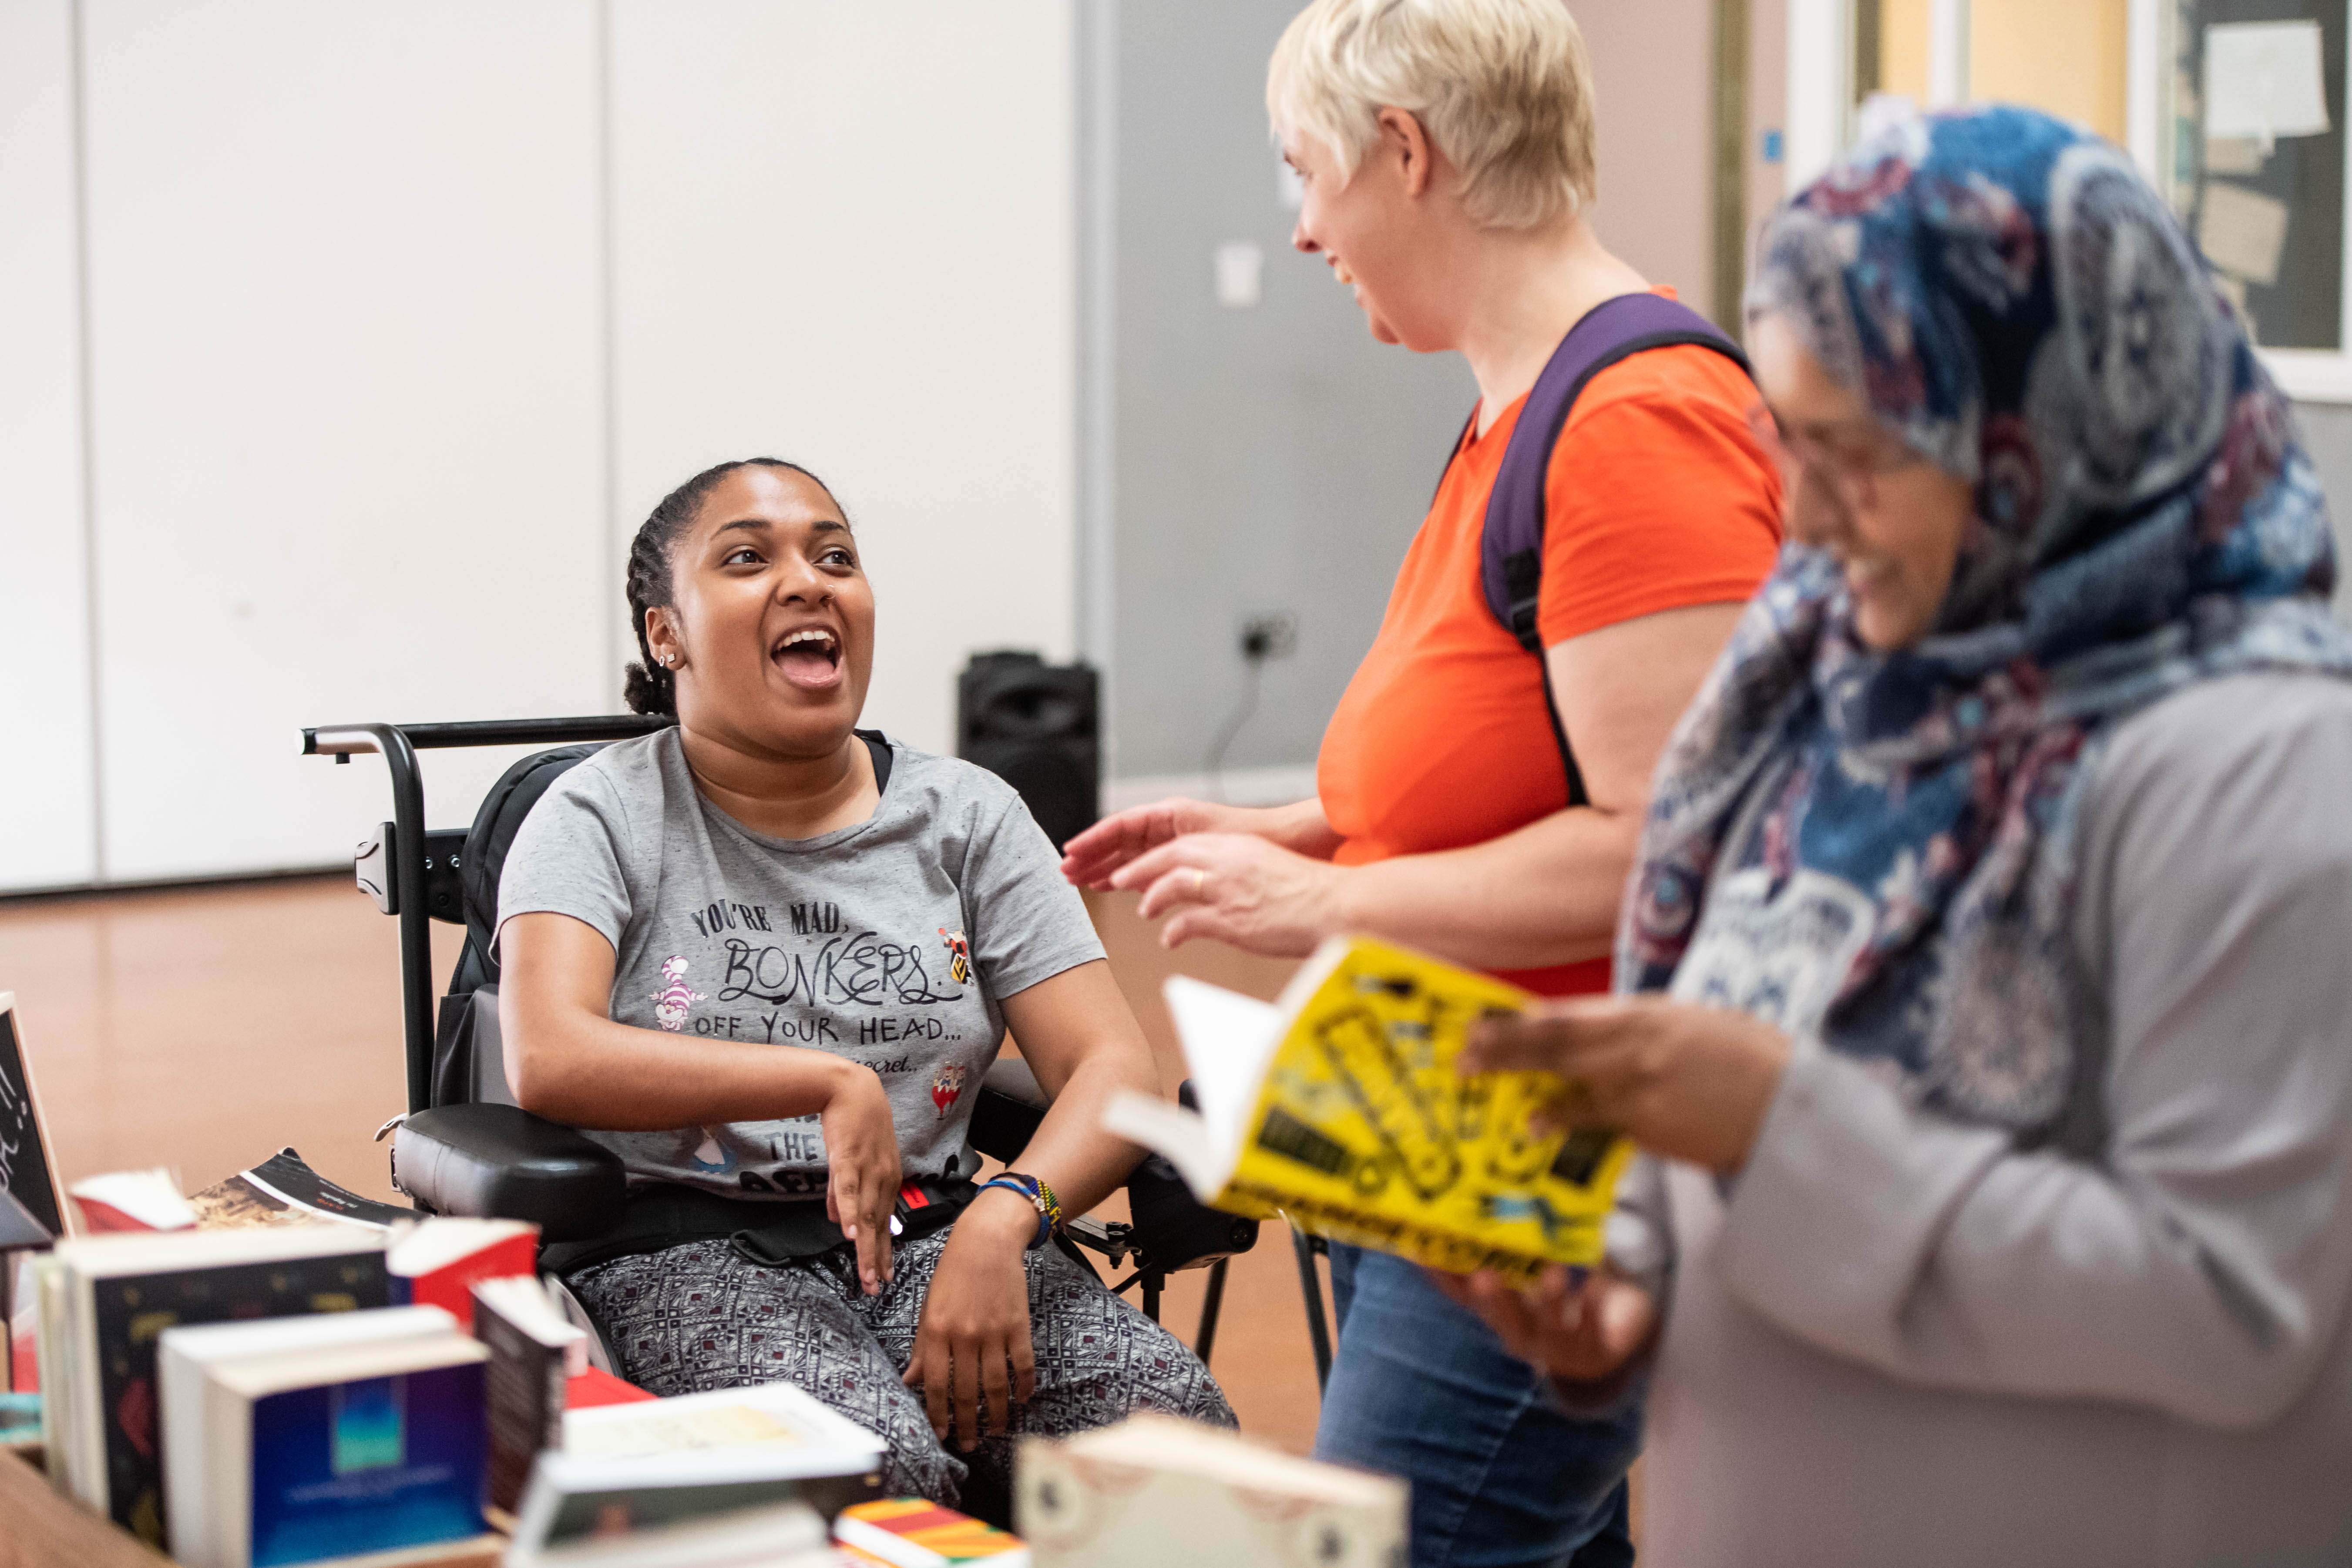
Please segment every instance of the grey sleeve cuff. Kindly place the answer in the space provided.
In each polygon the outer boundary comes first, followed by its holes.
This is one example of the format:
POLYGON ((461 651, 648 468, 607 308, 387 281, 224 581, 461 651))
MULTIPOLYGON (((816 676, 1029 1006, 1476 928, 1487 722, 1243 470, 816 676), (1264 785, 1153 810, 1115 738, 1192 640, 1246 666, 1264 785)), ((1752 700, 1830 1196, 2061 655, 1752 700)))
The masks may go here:
POLYGON ((1615 1205, 1605 1225, 1607 1267, 1649 1291, 1659 1311, 1659 1327, 1648 1346, 1612 1377, 1582 1384, 1549 1378, 1545 1388, 1552 1405, 1580 1421, 1610 1419, 1643 1400, 1664 1332, 1674 1284, 1675 1254, 1663 1163, 1654 1155, 1637 1152, 1621 1178, 1615 1205))
POLYGON ((1954 1210, 2008 1146, 2005 1133, 1967 1127, 1910 1110, 1895 1090, 1859 1064, 1807 1043, 1790 1061, 1730 1201, 1714 1258, 1729 1290, 1783 1329, 1832 1352, 1890 1368, 1904 1364, 1903 1310, 1954 1210))

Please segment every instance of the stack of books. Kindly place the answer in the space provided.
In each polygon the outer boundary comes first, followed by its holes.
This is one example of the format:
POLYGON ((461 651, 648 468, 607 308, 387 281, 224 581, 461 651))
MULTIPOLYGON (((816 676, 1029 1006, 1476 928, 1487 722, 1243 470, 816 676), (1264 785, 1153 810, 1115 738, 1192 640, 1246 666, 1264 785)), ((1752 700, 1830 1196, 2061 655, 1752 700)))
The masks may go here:
POLYGON ((385 1308, 391 1301, 383 1234, 340 1226, 242 1232, 186 1230, 66 1239, 34 1265, 34 1285, 39 1306, 37 1342, 48 1474, 58 1489, 160 1548, 166 1542, 167 1525, 157 1385, 158 1341, 165 1331, 178 1326, 385 1308))
MULTIPOLYGON (((44 1437, 57 1489, 194 1568, 391 1568, 487 1554, 503 1544, 488 1529, 511 1526, 507 1563, 631 1568, 715 1568, 733 1563, 835 1568, 827 1521, 878 1495, 883 1442, 787 1384, 658 1400, 590 1365, 591 1337, 535 1273, 537 1234, 517 1222, 396 1216, 313 1177, 289 1152, 241 1176, 233 1205, 214 1191, 184 1201, 168 1172, 132 1172, 79 1184, 73 1197, 116 1233, 65 1240, 34 1266, 44 1437)), ((1023 1568, 1017 1541, 945 1511, 919 1504, 875 1523, 888 1562, 979 1561, 1023 1568)))
POLYGON ((65 1240, 34 1267, 43 1432, 52 1481, 60 1491, 196 1568, 302 1563, 459 1540, 481 1533, 488 1442, 487 1347, 468 1331, 478 1288, 521 1287, 545 1306, 541 1317, 522 1313, 529 1333, 556 1343, 552 1406, 529 1414, 535 1428, 510 1464, 513 1489, 559 1426, 581 1331, 565 1326, 534 1280, 536 1230, 519 1222, 404 1217, 390 1227, 353 1215, 225 1230, 180 1224, 167 1174, 138 1172, 77 1186, 85 1215, 102 1208, 128 1232, 65 1240))
POLYGON ((583 1560, 604 1563, 616 1548, 594 1543, 619 1538, 652 1538, 680 1527, 796 1504, 829 1519, 849 1504, 876 1498, 885 1447, 877 1436, 840 1416, 795 1386, 780 1384, 566 1411, 562 1448, 540 1453, 516 1515, 508 1568, 583 1560))

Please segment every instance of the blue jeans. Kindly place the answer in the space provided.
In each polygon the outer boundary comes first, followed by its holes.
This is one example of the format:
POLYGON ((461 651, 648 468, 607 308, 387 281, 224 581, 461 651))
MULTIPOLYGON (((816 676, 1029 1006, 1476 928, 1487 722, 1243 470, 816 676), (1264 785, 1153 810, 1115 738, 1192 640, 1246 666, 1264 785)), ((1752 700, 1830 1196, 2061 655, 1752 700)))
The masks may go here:
POLYGON ((1416 1266, 1388 1255, 1335 1244, 1329 1249, 1339 1332, 1316 1443, 1316 1457, 1404 1477, 1411 1484, 1412 1563, 1413 1568, 1612 1568, 1633 1563, 1624 1477, 1641 1445, 1640 1407, 1598 1422, 1570 1419, 1549 1403, 1538 1373, 1509 1353, 1482 1321, 1437 1292, 1416 1266))

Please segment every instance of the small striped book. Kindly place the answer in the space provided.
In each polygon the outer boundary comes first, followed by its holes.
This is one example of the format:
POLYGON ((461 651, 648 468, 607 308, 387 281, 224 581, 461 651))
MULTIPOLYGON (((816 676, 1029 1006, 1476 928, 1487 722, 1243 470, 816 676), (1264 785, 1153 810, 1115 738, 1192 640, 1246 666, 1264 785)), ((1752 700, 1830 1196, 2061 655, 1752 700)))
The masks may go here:
POLYGON ((883 1500, 849 1507, 835 1519, 835 1542, 866 1558, 899 1568, 946 1568, 954 1564, 977 1563, 988 1568, 1029 1568, 1031 1555, 1020 1539, 971 1517, 919 1499, 883 1500))

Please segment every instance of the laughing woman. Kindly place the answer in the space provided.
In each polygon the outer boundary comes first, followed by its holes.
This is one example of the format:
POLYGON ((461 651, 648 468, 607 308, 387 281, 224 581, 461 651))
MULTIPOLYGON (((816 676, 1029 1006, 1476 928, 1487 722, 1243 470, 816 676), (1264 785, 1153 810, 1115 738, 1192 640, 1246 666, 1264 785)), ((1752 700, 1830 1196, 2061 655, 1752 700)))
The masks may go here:
POLYGON ((630 705, 678 725, 600 752, 568 773, 533 810, 505 863, 500 899, 501 1020, 518 1100, 529 1110, 585 1129, 625 1161, 632 1192, 617 1231, 548 1255, 602 1325, 627 1378, 660 1394, 789 1380, 887 1439, 890 1490, 1001 1508, 1013 1434, 1070 1432, 1149 1408, 1231 1426, 1227 1404, 1196 1357, 1047 1243, 1060 1213, 1083 1214, 1125 1177, 1139 1152, 1099 1131, 1100 1107, 1118 1089, 1156 1089, 1150 1051, 1111 977, 1082 903, 1017 795, 988 773, 856 730, 874 657, 874 598, 842 509, 821 483, 793 464, 757 458, 698 474, 662 502, 637 533, 627 587, 644 661, 629 670, 630 705), (1023 1157, 1027 1172, 974 1186, 971 1100, 1010 1025, 1053 1106, 1023 1157))
POLYGON ((2352 898, 2352 640, 2327 611, 2336 572, 2326 507, 2288 408, 2179 225, 2121 152, 2041 114, 1996 109, 1913 122, 1853 153, 1773 220, 1749 303, 1750 347, 1787 465, 1793 540, 1663 762, 1619 943, 1619 990, 1489 1026, 1485 1065, 1548 1068, 1581 1088, 1575 1115, 1622 1127, 1667 1163, 1639 1165, 1611 1240, 1618 1271, 1518 1298, 1485 1282, 1468 1294, 1511 1343, 1592 1399, 1641 1366, 1656 1334, 1643 1551, 1686 1566, 2344 1564, 2352 1553, 2352 976, 2344 937, 2352 898))

